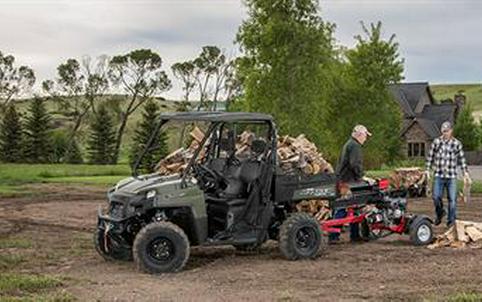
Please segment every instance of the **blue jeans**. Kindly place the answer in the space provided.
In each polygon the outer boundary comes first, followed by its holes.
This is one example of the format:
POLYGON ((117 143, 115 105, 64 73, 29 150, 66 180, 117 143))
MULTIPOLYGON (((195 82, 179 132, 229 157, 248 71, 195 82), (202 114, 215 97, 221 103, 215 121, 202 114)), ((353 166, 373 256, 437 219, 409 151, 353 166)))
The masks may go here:
POLYGON ((443 214, 443 204, 442 199, 445 188, 447 192, 448 204, 448 213, 447 224, 451 224, 455 222, 456 216, 456 203, 457 191, 456 178, 449 178, 435 177, 433 185, 433 191, 432 195, 435 207, 435 210, 437 217, 441 217, 443 214))
MULTIPOLYGON (((350 224, 350 239, 352 240, 356 240, 360 238, 359 229, 359 224, 355 223, 357 224, 350 224)), ((347 216, 347 211, 344 209, 339 209, 334 211, 333 219, 338 219, 343 218, 347 216)), ((340 233, 330 233, 329 236, 329 240, 334 241, 339 240, 340 233)))

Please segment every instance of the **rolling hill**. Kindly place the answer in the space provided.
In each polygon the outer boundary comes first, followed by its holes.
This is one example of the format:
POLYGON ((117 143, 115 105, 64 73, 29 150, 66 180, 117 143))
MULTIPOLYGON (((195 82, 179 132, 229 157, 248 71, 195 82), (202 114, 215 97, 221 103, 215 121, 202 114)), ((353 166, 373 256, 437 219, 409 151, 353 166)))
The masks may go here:
POLYGON ((482 84, 436 84, 434 85, 430 85, 430 89, 433 91, 434 97, 438 100, 443 100, 449 98, 453 99, 454 95, 460 91, 462 91, 466 96, 468 101, 471 105, 474 111, 474 116, 478 122, 482 117, 482 84))

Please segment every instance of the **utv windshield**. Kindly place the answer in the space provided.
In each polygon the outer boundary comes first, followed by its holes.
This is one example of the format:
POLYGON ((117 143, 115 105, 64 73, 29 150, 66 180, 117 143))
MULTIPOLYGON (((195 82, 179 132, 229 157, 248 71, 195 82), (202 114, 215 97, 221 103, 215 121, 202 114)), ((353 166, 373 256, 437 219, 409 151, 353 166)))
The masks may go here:
POLYGON ((243 160, 247 158, 268 156, 274 145, 274 128, 271 121, 270 116, 262 114, 240 113, 207 113, 198 112, 188 113, 164 114, 150 139, 141 150, 133 164, 133 175, 136 176, 140 173, 157 173, 162 175, 183 174, 183 178, 191 171, 194 164, 208 164, 225 160, 243 160), (157 152, 162 148, 164 152, 157 152))

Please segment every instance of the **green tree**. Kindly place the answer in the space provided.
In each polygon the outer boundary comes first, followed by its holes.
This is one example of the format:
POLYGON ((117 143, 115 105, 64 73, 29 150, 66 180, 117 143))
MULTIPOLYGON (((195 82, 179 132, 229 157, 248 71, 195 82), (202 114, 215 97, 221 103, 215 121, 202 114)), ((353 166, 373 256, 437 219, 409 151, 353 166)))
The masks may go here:
MULTIPOLYGON (((184 62, 179 62, 172 65, 171 69, 175 77, 182 82, 183 95, 182 97, 183 101, 181 105, 183 109, 189 107, 190 96, 194 89, 196 85, 195 70, 195 64, 191 61, 186 61, 184 62)), ((182 111, 188 111, 186 110, 179 110, 182 111)))
POLYGON ((34 163, 44 163, 49 162, 51 158, 52 144, 51 132, 52 128, 50 115, 46 108, 44 100, 36 96, 30 103, 28 111, 29 113, 26 119, 25 130, 26 128, 25 137, 25 156, 28 161, 34 163))
POLYGON ((465 151, 473 151, 477 150, 480 145, 481 137, 481 129, 474 120, 472 107, 470 103, 466 103, 460 113, 458 114, 454 128, 454 136, 462 142, 465 151))
POLYGON ((110 77, 115 84, 121 87, 129 96, 125 109, 121 112, 120 123, 116 136, 115 149, 114 155, 112 159, 112 163, 116 163, 120 152, 120 148, 127 123, 131 115, 142 105, 157 94, 169 90, 172 85, 166 73, 162 69, 162 59, 158 54, 149 49, 137 49, 126 54, 113 57, 110 63, 110 77))
POLYGON ((15 64, 15 56, 5 54, 0 51, 0 97, 1 105, 5 107, 11 102, 13 98, 25 94, 34 84, 36 79, 34 71, 29 66, 21 66, 17 67, 15 64))
MULTIPOLYGON (((141 152, 145 149, 146 145, 159 122, 159 115, 160 107, 153 101, 149 101, 144 106, 142 115, 142 119, 137 125, 134 136, 130 154, 130 162, 132 166, 136 161, 141 152)), ((155 166, 160 160, 166 156, 168 152, 167 145, 167 136, 165 132, 161 132, 159 136, 155 137, 153 143, 149 149, 153 150, 146 153, 141 162, 139 167, 141 171, 149 173, 149 172, 153 172, 155 166)))
POLYGON ((61 163, 64 161, 64 157, 68 146, 68 134, 66 130, 61 128, 60 129, 56 129, 51 132, 52 144, 52 148, 49 161, 55 163, 61 163))
POLYGON ((402 79, 403 65, 403 59, 399 58, 398 44, 393 34, 388 40, 382 38, 382 24, 379 22, 368 27, 362 24, 364 35, 355 36, 357 43, 355 47, 345 52, 346 62, 338 65, 337 70, 339 77, 336 86, 336 92, 330 100, 328 114, 330 123, 324 126, 331 132, 329 136, 331 140, 329 154, 337 156, 342 146, 356 124, 363 124, 369 128, 374 135, 366 144, 366 150, 364 154, 366 167, 377 167, 383 163, 392 161, 400 157, 400 140, 399 136, 402 118, 398 103, 393 99, 388 89, 389 84, 396 83, 402 79))
POLYGON ((69 145, 66 150, 64 158, 64 162, 72 164, 79 164, 83 163, 83 159, 82 152, 79 145, 75 139, 69 144, 69 145))
POLYGON ((91 111, 95 113, 96 104, 98 103, 109 87, 108 76, 108 61, 106 56, 101 56, 95 60, 85 55, 80 63, 75 59, 68 59, 57 67, 57 78, 55 80, 47 80, 42 83, 42 88, 58 106, 59 112, 69 119, 72 125, 69 130, 70 133, 66 139, 67 148, 77 148, 74 146, 70 146, 76 143, 76 137, 85 119, 91 111))
POLYGON ((330 67, 335 59, 335 53, 332 34, 334 25, 324 22, 319 16, 318 1, 308 0, 249 0, 245 1, 248 10, 248 19, 244 20, 238 31, 236 41, 240 44, 244 57, 237 61, 237 78, 241 79, 244 90, 243 100, 238 104, 244 104, 245 110, 270 113, 274 115, 282 133, 289 133, 293 135, 304 133, 319 146, 326 145, 326 136, 324 132, 326 103, 330 96, 332 81, 330 67))
POLYGON ((22 159, 23 152, 22 154, 23 133, 21 120, 19 114, 18 114, 14 105, 10 104, 7 108, 0 127, 0 159, 4 162, 20 162, 22 159))
POLYGON ((95 164, 111 164, 115 155, 115 150, 116 140, 113 120, 107 109, 104 105, 99 106, 97 111, 94 115, 90 126, 91 130, 88 140, 88 148, 87 146, 89 162, 95 164))
POLYGON ((192 61, 193 68, 192 72, 194 76, 195 84, 199 98, 199 104, 196 110, 200 110, 203 108, 207 110, 217 110, 218 101, 228 101, 233 92, 233 83, 232 79, 234 74, 235 60, 229 60, 227 57, 219 47, 209 45, 202 47, 202 50, 198 57, 192 61))

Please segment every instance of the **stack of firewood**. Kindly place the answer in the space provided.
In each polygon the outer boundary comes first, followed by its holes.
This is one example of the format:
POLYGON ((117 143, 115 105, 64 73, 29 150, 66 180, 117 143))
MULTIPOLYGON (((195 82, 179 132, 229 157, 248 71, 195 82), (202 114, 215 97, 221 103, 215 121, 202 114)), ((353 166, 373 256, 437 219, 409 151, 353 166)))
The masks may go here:
MULTIPOLYGON (((332 173, 334 168, 323 158, 321 153, 317 150, 316 146, 302 135, 295 138, 286 136, 281 137, 278 141, 278 148, 277 153, 281 169, 286 173, 291 173, 300 172, 309 175, 325 172, 332 173)), ((189 134, 194 139, 188 148, 181 148, 176 150, 160 161, 157 166, 158 172, 162 175, 167 175, 182 172, 186 167, 204 137, 204 133, 199 128, 195 127, 189 134)), ((245 131, 236 138, 236 155, 240 158, 248 157, 251 153, 251 145, 256 136, 253 132, 245 131)), ((203 157, 202 151, 199 158, 203 157)))
POLYGON ((331 211, 328 200, 304 200, 296 204, 296 210, 300 212, 305 212, 311 214, 319 221, 323 221, 327 220, 331 218, 331 211))
POLYGON ((288 136, 283 136, 278 140, 277 153, 279 160, 281 169, 286 173, 301 172, 308 175, 316 174, 322 172, 333 173, 333 167, 326 161, 318 150, 315 144, 306 139, 304 135, 300 135, 295 138, 288 136))
POLYGON ((404 188, 408 189, 413 187, 417 188, 426 184, 426 179, 425 175, 424 170, 418 167, 408 167, 406 168, 399 168, 394 170, 391 175, 391 183, 396 187, 404 188))
MULTIPOLYGON (((186 168, 189 161, 193 156, 195 151, 198 147, 204 137, 204 133, 197 127, 196 127, 190 132, 190 136, 194 139, 193 140, 188 148, 180 148, 171 153, 164 158, 157 164, 156 169, 160 175, 168 175, 173 174, 180 173, 186 168)), ((202 151, 199 158, 203 157, 202 151)))
POLYGON ((482 248, 482 223, 478 223, 469 221, 456 220, 455 224, 448 230, 444 234, 437 236, 435 240, 428 248, 433 249, 443 247, 463 248, 464 247, 478 248, 482 248))

